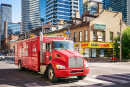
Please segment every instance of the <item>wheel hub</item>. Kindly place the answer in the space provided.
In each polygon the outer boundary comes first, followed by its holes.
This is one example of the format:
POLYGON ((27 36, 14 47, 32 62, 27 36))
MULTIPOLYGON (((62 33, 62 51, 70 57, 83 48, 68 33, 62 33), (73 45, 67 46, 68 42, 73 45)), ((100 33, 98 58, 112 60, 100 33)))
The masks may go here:
POLYGON ((52 79, 53 79, 53 70, 51 68, 49 71, 49 78, 52 79))

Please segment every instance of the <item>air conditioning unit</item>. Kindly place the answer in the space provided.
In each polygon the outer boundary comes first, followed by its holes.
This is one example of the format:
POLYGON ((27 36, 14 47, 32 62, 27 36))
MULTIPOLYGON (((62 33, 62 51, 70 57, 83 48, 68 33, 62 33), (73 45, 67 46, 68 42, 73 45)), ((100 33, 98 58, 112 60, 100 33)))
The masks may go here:
POLYGON ((98 41, 102 41, 102 36, 97 36, 98 41))

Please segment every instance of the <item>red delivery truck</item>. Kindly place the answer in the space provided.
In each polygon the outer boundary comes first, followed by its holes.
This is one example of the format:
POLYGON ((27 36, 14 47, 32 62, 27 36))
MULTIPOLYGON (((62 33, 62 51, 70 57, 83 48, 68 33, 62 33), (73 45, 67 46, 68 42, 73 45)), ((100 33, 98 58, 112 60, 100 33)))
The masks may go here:
POLYGON ((89 72, 89 67, 87 61, 85 60, 84 59, 82 55, 74 50, 73 41, 66 37, 59 37, 43 36, 41 33, 40 36, 35 37, 19 41, 15 42, 15 59, 14 63, 18 66, 20 70, 24 68, 30 69, 38 72, 42 74, 45 74, 51 82, 56 82, 61 77, 77 76, 79 78, 77 79, 82 79, 86 77, 86 76, 89 72))

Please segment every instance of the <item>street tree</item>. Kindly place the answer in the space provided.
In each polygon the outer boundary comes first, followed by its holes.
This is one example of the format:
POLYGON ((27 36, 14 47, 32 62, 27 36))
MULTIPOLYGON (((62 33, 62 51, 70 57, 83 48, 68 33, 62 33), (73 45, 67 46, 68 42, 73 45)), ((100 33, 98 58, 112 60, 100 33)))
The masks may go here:
MULTIPOLYGON (((127 27, 122 33, 122 41, 121 39, 122 47, 122 58, 125 59, 130 59, 130 27, 127 27)), ((114 38, 115 42, 114 41, 115 52, 116 50, 116 55, 119 59, 119 55, 120 51, 118 47, 119 45, 120 44, 116 42, 120 41, 120 36, 118 36, 114 38)))

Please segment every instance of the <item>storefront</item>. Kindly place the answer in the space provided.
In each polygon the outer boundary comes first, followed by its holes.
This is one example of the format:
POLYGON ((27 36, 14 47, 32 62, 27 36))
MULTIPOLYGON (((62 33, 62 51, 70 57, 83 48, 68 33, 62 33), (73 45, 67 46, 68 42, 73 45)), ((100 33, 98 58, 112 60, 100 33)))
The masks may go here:
POLYGON ((94 42, 84 42, 82 43, 74 43, 74 46, 75 50, 76 50, 82 54, 85 58, 100 58, 109 57, 113 57, 113 43, 108 43, 94 42))

